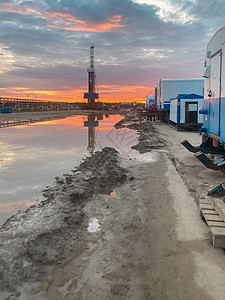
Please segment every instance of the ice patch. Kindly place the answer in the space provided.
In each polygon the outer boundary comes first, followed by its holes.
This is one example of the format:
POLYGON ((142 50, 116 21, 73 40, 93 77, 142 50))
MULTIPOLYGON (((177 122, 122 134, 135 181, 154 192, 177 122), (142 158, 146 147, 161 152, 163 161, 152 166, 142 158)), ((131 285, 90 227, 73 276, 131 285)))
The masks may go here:
POLYGON ((96 232, 100 230, 100 226, 99 222, 97 218, 90 218, 89 224, 88 229, 87 227, 88 232, 96 232))

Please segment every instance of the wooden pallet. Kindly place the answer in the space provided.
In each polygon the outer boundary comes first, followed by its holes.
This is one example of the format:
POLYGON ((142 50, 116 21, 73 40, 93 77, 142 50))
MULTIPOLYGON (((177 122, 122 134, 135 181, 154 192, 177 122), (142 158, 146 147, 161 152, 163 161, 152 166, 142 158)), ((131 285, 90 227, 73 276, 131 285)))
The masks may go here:
POLYGON ((209 227, 212 234, 212 242, 214 247, 217 248, 225 248, 225 223, 223 218, 216 208, 215 203, 204 200, 200 200, 199 202, 200 216, 205 219, 206 222, 209 227))

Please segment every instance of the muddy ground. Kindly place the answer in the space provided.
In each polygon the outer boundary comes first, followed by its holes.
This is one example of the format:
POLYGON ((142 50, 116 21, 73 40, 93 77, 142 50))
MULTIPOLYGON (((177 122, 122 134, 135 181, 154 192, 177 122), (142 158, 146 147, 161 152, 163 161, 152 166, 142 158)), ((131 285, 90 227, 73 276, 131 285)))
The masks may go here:
POLYGON ((142 154, 137 151, 122 159, 114 149, 107 148, 102 152, 98 152, 94 158, 87 160, 70 174, 56 178, 55 184, 44 191, 46 198, 45 202, 13 217, 5 224, 1 231, 1 281, 2 299, 66 300, 83 299, 154 299, 158 300, 191 299, 224 299, 225 291, 225 259, 224 250, 213 248, 209 229, 200 218, 197 206, 198 199, 207 197, 208 190, 225 180, 222 172, 205 169, 195 157, 179 143, 185 139, 198 146, 202 138, 195 132, 178 132, 167 125, 156 121, 152 124, 138 121, 137 117, 134 121, 127 119, 119 125, 132 127, 140 132, 140 143, 135 146, 142 154))

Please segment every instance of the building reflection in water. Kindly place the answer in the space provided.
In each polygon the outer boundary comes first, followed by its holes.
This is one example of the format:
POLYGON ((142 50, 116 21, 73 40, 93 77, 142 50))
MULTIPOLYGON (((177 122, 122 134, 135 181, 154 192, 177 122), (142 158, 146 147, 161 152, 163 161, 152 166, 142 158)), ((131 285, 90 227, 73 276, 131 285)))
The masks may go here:
POLYGON ((87 116, 88 120, 84 122, 84 127, 88 127, 88 143, 87 150, 92 154, 94 153, 96 141, 95 128, 99 126, 99 121, 102 120, 103 120, 103 114, 91 114, 87 116))

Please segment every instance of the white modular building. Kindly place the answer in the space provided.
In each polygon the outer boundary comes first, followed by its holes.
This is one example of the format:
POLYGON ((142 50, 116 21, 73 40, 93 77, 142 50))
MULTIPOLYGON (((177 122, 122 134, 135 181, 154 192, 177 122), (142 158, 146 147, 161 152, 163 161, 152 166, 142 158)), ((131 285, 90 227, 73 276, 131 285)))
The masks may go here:
POLYGON ((203 115, 199 113, 200 109, 202 109, 204 104, 204 99, 202 95, 192 94, 182 94, 177 97, 178 98, 172 99, 171 98, 170 105, 170 123, 174 124, 178 126, 185 126, 202 125, 203 121, 203 115))
POLYGON ((188 79, 160 79, 160 80, 157 86, 157 108, 160 110, 170 110, 169 106, 170 104, 170 99, 176 98, 179 94, 195 94, 203 96, 204 92, 204 79, 202 78, 190 78, 188 79))
POLYGON ((204 110, 205 116, 203 126, 205 130, 205 135, 209 137, 225 144, 225 26, 216 32, 207 45, 205 61, 205 69, 203 77, 205 78, 204 91, 204 110))
POLYGON ((148 96, 146 97, 145 108, 147 109, 152 105, 155 103, 155 97, 153 96, 148 96))
POLYGON ((222 87, 222 84, 225 83, 225 72, 223 72, 224 60, 223 53, 225 53, 225 26, 218 30, 208 44, 206 52, 205 62, 204 63, 205 69, 203 77, 205 78, 204 84, 205 82, 204 97, 205 99, 209 98, 214 98, 225 97, 225 91, 222 87))

